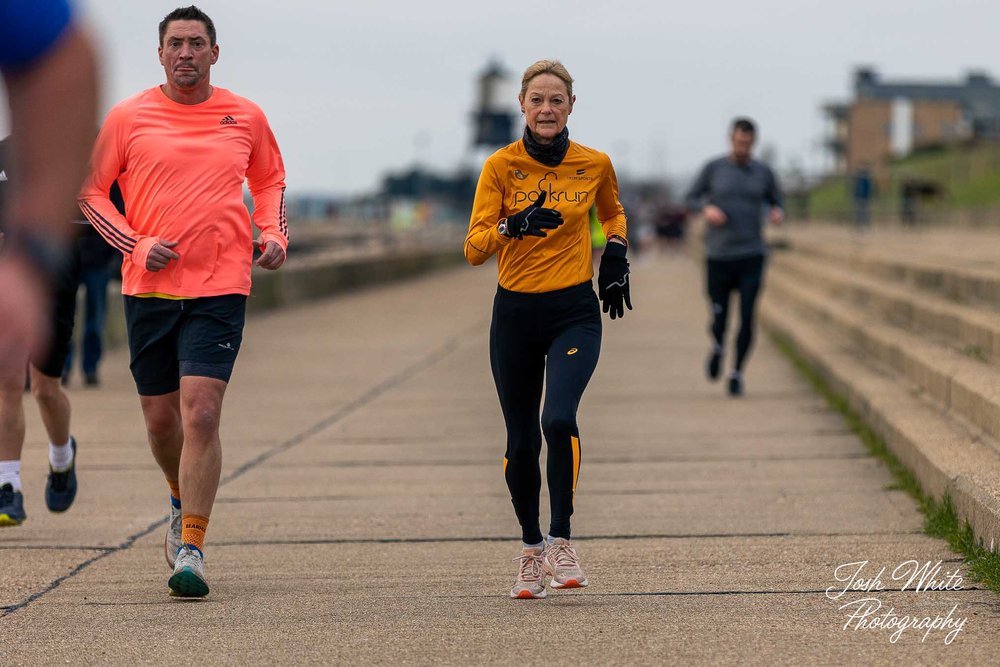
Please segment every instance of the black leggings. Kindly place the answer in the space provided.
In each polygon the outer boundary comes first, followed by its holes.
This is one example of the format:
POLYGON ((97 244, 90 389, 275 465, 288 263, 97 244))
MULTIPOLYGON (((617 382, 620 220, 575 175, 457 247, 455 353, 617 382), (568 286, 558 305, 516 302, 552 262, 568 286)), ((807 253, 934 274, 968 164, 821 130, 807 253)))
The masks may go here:
POLYGON ((569 539, 574 494, 579 473, 581 454, 576 414, 584 390, 597 364, 601 341, 601 320, 597 298, 589 282, 569 288, 540 294, 518 293, 499 288, 495 300, 490 336, 491 365, 507 430, 507 446, 504 463, 504 473, 525 544, 537 544, 543 539, 539 523, 539 499, 541 484, 539 461, 542 432, 548 445, 547 476, 551 509, 550 535, 569 539), (544 384, 544 410, 539 414, 544 384))
POLYGON ((733 291, 738 291, 740 296, 740 312, 741 320, 736 347, 735 371, 741 371, 752 346, 755 326, 755 307, 758 295, 762 286, 765 259, 763 254, 745 258, 730 260, 707 259, 707 288, 713 315, 710 327, 711 334, 719 348, 723 347, 728 316, 730 296, 733 291))

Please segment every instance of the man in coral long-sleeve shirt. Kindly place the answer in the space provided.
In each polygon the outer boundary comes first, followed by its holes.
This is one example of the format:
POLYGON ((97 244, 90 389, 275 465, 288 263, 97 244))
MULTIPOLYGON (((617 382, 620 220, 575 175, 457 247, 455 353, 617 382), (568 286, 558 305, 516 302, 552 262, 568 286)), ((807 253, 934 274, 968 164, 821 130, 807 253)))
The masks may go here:
POLYGON ((122 271, 132 371, 137 387, 152 450, 170 486, 171 518, 165 542, 166 559, 174 571, 167 584, 175 595, 201 597, 209 591, 204 575, 203 544, 221 473, 219 426, 223 398, 241 344, 254 248, 262 250, 257 265, 274 271, 284 263, 288 239, 284 207, 284 168, 278 147, 263 112, 253 102, 210 84, 210 69, 220 56, 213 22, 194 6, 172 11, 159 25, 160 56, 167 82, 125 100, 111 110, 95 146, 90 175, 81 194, 80 207, 96 229, 125 256, 122 271), (118 179, 127 207, 127 216, 119 215, 106 195, 113 180, 118 179), (244 179, 248 182, 254 201, 253 223, 262 231, 254 241, 250 217, 241 197, 244 179))

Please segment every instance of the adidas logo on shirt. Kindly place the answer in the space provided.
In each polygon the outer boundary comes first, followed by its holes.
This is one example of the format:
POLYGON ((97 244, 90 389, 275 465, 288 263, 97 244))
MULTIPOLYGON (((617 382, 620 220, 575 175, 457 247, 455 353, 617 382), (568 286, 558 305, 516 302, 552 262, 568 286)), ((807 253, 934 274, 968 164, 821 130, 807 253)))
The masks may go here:
POLYGON ((4 182, 9 180, 6 174, 5 170, 0 170, 0 182, 4 182))
POLYGON ((226 115, 220 122, 220 125, 236 125, 237 121, 230 115, 226 115))

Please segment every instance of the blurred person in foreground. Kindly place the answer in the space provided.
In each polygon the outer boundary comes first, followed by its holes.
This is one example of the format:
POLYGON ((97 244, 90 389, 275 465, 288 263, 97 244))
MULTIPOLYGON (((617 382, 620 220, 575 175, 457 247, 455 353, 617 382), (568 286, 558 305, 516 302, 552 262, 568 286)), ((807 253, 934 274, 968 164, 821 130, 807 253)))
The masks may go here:
POLYGON ((204 542, 220 479, 222 451, 219 431, 223 399, 241 347, 253 264, 272 271, 284 264, 288 240, 284 201, 285 171, 279 148, 263 111, 254 103, 210 82, 210 72, 220 53, 213 20, 195 6, 177 8, 160 21, 158 53, 166 81, 113 106, 99 134, 88 178, 81 193, 80 206, 88 220, 124 257, 122 268, 124 303, 132 370, 152 452, 169 486, 170 519, 164 541, 165 558, 172 571, 167 585, 174 596, 203 597, 210 591, 204 573, 204 542), (118 212, 107 194, 117 178, 126 204, 126 217, 118 212), (241 195, 245 180, 255 201, 252 221, 241 195), (255 248, 262 252, 256 263, 252 258, 255 248), (262 232, 253 240, 253 224, 262 232))
MULTIPOLYGON (((74 215, 73 199, 83 177, 96 122, 98 68, 90 41, 80 28, 68 0, 8 0, 0 4, 0 67, 9 100, 12 137, 7 148, 10 164, 16 163, 16 175, 0 166, 0 183, 5 201, 0 202, 0 338, 0 444, 0 525, 19 525, 26 518, 20 474, 20 456, 24 438, 24 418, 21 395, 28 355, 44 355, 51 336, 47 321, 51 288, 63 266, 70 232, 67 223, 74 215)), ((73 447, 59 442, 57 460, 64 473, 73 468, 73 447)))
POLYGON ((579 403, 599 358, 602 330, 600 299, 612 319, 623 317, 625 306, 631 310, 625 215, 619 200, 617 179, 608 155, 570 140, 566 125, 575 103, 572 77, 559 61, 540 60, 525 70, 518 99, 526 122, 523 138, 488 157, 479 179, 464 251, 469 264, 480 265, 496 254, 499 276, 490 335, 491 365, 507 430, 504 474, 522 534, 517 580, 509 595, 516 599, 546 598, 546 575, 553 589, 584 587, 588 585, 569 531, 581 460, 580 436, 576 417, 579 403), (539 459, 543 432, 548 446, 547 476, 552 517, 547 537, 542 535, 539 523, 540 470, 539 459), (601 259, 597 295, 593 292, 593 261, 589 211, 593 205, 608 242, 601 259))
MULTIPOLYGON (((48 342, 44 349, 21 358, 20 363, 7 365, 8 371, 0 380, 0 409, 5 425, 2 442, 3 459, 0 463, 0 470, 19 465, 25 440, 23 401, 24 369, 28 366, 30 388, 36 402, 49 442, 49 473, 45 493, 46 506, 50 511, 58 513, 68 510, 76 497, 77 485, 76 465, 78 442, 71 432, 71 406, 69 398, 62 387, 61 378, 72 344, 78 287, 82 270, 84 243, 79 220, 65 221, 60 231, 72 228, 71 239, 61 260, 49 276, 50 306, 48 323, 50 327, 48 342)), ((28 518, 22 504, 18 507, 10 506, 22 495, 19 476, 6 481, 11 484, 11 492, 0 491, 5 503, 0 503, 0 526, 20 525, 28 518)), ((20 173, 8 149, 11 139, 0 140, 0 171, 7 179, 0 181, 0 202, 5 198, 10 183, 19 181, 20 173)))
POLYGON ((728 383, 728 395, 738 397, 744 393, 743 370, 753 343, 756 301, 763 283, 764 267, 768 250, 762 231, 765 214, 771 224, 778 225, 784 220, 781 195, 776 178, 770 167, 751 156, 756 137, 756 127, 748 118, 738 118, 731 124, 730 153, 706 163, 688 193, 686 199, 688 210, 701 212, 707 224, 705 238, 706 260, 706 286, 712 312, 710 329, 712 345, 706 364, 706 375, 712 382, 720 378, 731 293, 739 292, 741 321, 736 341, 736 352, 728 383))

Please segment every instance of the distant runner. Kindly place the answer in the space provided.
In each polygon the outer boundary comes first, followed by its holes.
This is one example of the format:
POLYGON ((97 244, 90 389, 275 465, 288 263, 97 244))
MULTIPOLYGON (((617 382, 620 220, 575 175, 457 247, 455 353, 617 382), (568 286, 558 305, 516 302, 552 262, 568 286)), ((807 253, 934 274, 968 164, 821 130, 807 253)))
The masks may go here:
POLYGON ((766 213, 771 224, 778 225, 784 220, 781 195, 775 175, 767 165, 752 158, 751 152, 756 136, 755 126, 749 119, 741 118, 734 121, 730 137, 731 149, 729 154, 711 161, 705 165, 686 197, 688 208, 695 211, 701 210, 707 223, 705 242, 707 262, 706 285, 712 311, 711 332, 713 344, 706 362, 706 375, 713 381, 719 378, 724 351, 730 296, 733 291, 739 292, 741 321, 736 343, 736 354, 727 386, 730 396, 741 396, 744 391, 743 369, 753 343, 756 301, 763 283, 764 266, 768 250, 762 234, 762 224, 766 213))

